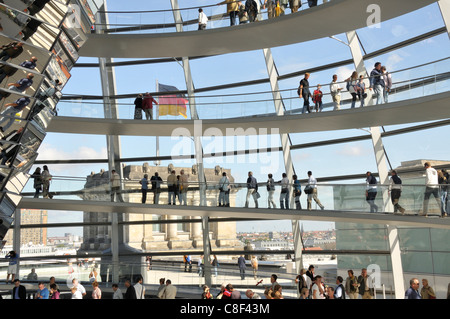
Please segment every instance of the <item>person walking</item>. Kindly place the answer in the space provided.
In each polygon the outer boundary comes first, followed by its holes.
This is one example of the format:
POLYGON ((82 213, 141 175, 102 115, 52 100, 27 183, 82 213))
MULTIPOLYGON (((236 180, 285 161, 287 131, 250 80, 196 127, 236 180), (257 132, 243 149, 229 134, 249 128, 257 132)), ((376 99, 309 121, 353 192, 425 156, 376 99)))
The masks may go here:
POLYGON ((383 97, 384 103, 388 103, 388 97, 391 91, 392 85, 392 78, 391 73, 387 72, 387 70, 385 66, 382 66, 381 68, 382 76, 384 84, 383 91, 383 97))
POLYGON ((391 195, 391 199, 392 203, 394 206, 394 215, 398 211, 399 211, 404 215, 405 213, 405 209, 399 205, 399 198, 401 197, 402 187, 402 181, 395 170, 391 170, 391 175, 389 187, 389 191, 391 195))
POLYGON ((219 276, 218 275, 218 269, 219 263, 216 255, 213 255, 213 260, 211 261, 211 265, 213 268, 215 277, 219 276))
POLYGON ((273 197, 275 190, 275 182, 271 173, 269 173, 268 176, 267 185, 266 185, 268 193, 268 208, 270 209, 272 204, 272 208, 276 208, 275 201, 274 203, 273 197))
POLYGON ((428 216, 428 209, 429 199, 431 195, 433 195, 441 212, 441 201, 439 197, 439 187, 438 174, 436 170, 431 166, 430 162, 424 163, 425 173, 425 182, 426 186, 425 191, 423 205, 423 209, 422 216, 428 216))
POLYGON ((340 86, 337 81, 337 76, 335 73, 332 78, 332 81, 330 85, 330 91, 334 107, 333 111, 340 110, 341 92, 342 88, 340 86))
POLYGON ((378 207, 375 203, 375 201, 377 194, 377 181, 370 171, 369 171, 367 172, 366 173, 366 200, 370 206, 370 211, 371 213, 378 212, 378 207))
POLYGON ((307 171, 308 179, 308 184, 305 186, 308 187, 308 185, 310 189, 310 193, 308 193, 307 202, 307 209, 310 210, 312 209, 311 205, 313 199, 321 209, 322 210, 324 210, 324 206, 319 199, 317 195, 317 181, 313 176, 311 171, 307 171))
POLYGON ((351 94, 352 98, 351 108, 355 108, 357 96, 357 91, 358 93, 357 86, 359 81, 358 80, 358 74, 355 70, 350 77, 346 80, 349 93, 351 94))
POLYGON ((348 277, 346 278, 345 287, 346 294, 348 295, 350 299, 358 299, 358 283, 357 278, 354 274, 353 270, 348 270, 347 273, 348 273, 348 277))
POLYGON ((381 62, 376 62, 373 69, 370 74, 370 85, 369 89, 372 91, 373 90, 376 96, 376 105, 381 104, 383 103, 384 85, 383 75, 381 69, 382 67, 381 62))
POLYGON ((180 205, 187 205, 187 193, 189 184, 188 179, 189 179, 189 175, 184 173, 184 172, 183 168, 180 172, 180 184, 179 195, 180 205))
POLYGON ((247 193, 245 205, 245 208, 248 208, 249 204, 249 200, 250 196, 252 196, 255 204, 255 208, 258 208, 258 186, 257 181, 255 177, 253 177, 253 173, 251 171, 248 173, 247 186, 247 193))
POLYGON ((364 79, 363 75, 360 75, 359 80, 356 87, 357 93, 357 95, 360 100, 360 107, 364 107, 365 102, 365 98, 367 98, 366 87, 365 82, 364 84, 364 79))
POLYGON ((310 73, 305 73, 304 77, 300 82, 297 92, 301 100, 303 97, 303 102, 302 114, 306 112, 311 113, 309 98, 311 97, 311 91, 310 93, 309 83, 310 73))
POLYGON ((216 4, 219 5, 226 4, 227 6, 227 14, 229 15, 230 19, 230 26, 232 26, 236 25, 236 21, 238 16, 239 11, 240 1, 232 0, 225 0, 216 4))
POLYGON ((281 184, 280 201, 280 209, 289 209, 289 180, 286 173, 283 173, 282 175, 282 179, 279 183, 281 184))
POLYGON ((42 190, 42 184, 43 184, 41 176, 41 168, 39 167, 37 167, 34 172, 30 177, 34 179, 33 184, 33 186, 35 190, 35 193, 34 198, 39 198, 40 191, 42 190))
POLYGON ((358 278, 358 292, 362 297, 362 299, 373 299, 374 293, 373 284, 372 279, 368 276, 366 267, 365 269, 364 267, 361 272, 361 274, 358 278))
POLYGON ((15 279, 13 280, 14 284, 14 288, 12 290, 11 299, 26 299, 26 290, 25 286, 21 285, 21 283, 19 279, 15 279))
POLYGON ((199 14, 198 19, 198 30, 205 30, 207 25, 208 19, 208 18, 205 13, 204 13, 202 8, 199 8, 198 10, 199 14))

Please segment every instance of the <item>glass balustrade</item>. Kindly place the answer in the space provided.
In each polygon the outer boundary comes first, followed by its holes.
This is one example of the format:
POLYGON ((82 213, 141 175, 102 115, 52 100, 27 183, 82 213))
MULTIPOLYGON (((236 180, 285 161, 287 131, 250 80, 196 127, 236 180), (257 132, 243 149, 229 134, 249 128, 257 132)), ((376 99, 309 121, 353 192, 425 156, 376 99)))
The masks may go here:
MULTIPOLYGON (((221 192, 219 182, 209 182, 205 184, 189 181, 186 192, 179 190, 179 186, 174 192, 169 192, 167 181, 162 181, 159 192, 154 192, 151 188, 151 183, 147 193, 145 205, 153 205, 156 197, 158 205, 167 205, 169 201, 173 204, 173 196, 175 196, 175 205, 200 206, 200 189, 204 189, 207 207, 237 207, 251 210, 255 208, 255 199, 257 199, 258 208, 268 208, 271 199, 270 207, 276 206, 276 212, 282 214, 283 210, 279 207, 288 207, 292 210, 300 209, 305 210, 326 210, 346 212, 357 212, 383 214, 392 213, 402 214, 404 209, 404 216, 421 215, 428 201, 428 215, 441 216, 441 189, 445 189, 446 185, 436 185, 432 188, 428 188, 423 185, 403 185, 396 210, 392 202, 392 192, 389 185, 378 184, 374 188, 369 188, 364 184, 331 184, 317 183, 316 194, 305 194, 306 183, 301 184, 301 194, 298 198, 293 196, 293 185, 290 185, 288 194, 283 193, 281 184, 276 184, 274 191, 269 192, 265 183, 259 183, 257 194, 253 190, 249 191, 246 183, 231 183, 228 192, 221 192)), ((108 178, 89 179, 60 177, 54 175, 50 187, 50 195, 55 199, 99 201, 112 201, 138 204, 142 203, 142 191, 138 180, 124 180, 118 192, 112 192, 108 178)), ((34 197, 33 180, 31 177, 21 194, 26 197, 34 197)), ((43 195, 41 191, 38 196, 43 200, 43 195)))
MULTIPOLYGON (((195 94, 196 108, 200 119, 221 119, 276 115, 274 105, 275 101, 271 91, 263 91, 257 92, 253 91, 224 95, 218 95, 207 93, 195 94)), ((388 97, 388 103, 413 99, 447 92, 450 82, 450 57, 441 60, 415 67, 391 72, 393 80, 393 85, 388 97)), ((73 100, 60 100, 58 107, 58 116, 99 118, 104 118, 103 100, 75 99, 73 100)), ((286 116, 293 114, 301 114, 303 107, 303 99, 299 99, 296 88, 279 91, 281 100, 286 116)), ((135 112, 134 98, 121 98, 117 100, 118 112, 118 119, 133 119, 135 112)), ((328 85, 323 84, 321 89, 323 93, 323 112, 339 112, 333 110, 333 104, 328 85)), ((352 105, 352 97, 346 88, 346 82, 338 82, 343 89, 341 100, 341 110, 350 109, 352 105)), ((153 110, 154 120, 184 120, 183 116, 157 115, 158 106, 154 105, 153 110)), ((365 79, 367 97, 364 102, 364 106, 369 105, 372 98, 375 105, 375 96, 369 88, 369 77, 365 79)), ((355 103, 356 108, 361 107, 361 101, 358 97, 355 103)), ((186 107, 189 120, 189 104, 186 96, 186 107)), ((314 103, 310 99, 310 107, 314 113, 314 103)), ((312 83, 310 90, 312 94, 316 88, 312 83)), ((155 92, 154 97, 158 99, 155 92)), ((146 115, 142 114, 144 120, 146 115)))
MULTIPOLYGON (((104 33, 135 34, 160 33, 177 32, 177 25, 173 16, 177 12, 180 14, 182 21, 181 25, 184 31, 198 31, 199 8, 202 8, 203 12, 208 18, 206 29, 215 29, 219 28, 230 27, 230 18, 227 12, 227 5, 207 4, 203 6, 181 8, 174 12, 172 9, 148 10, 130 11, 107 11, 108 19, 108 24, 95 23, 96 29, 102 29, 104 33)), ((261 6, 259 12, 256 16, 256 22, 268 19, 268 9, 261 6)), ((303 0, 301 7, 297 11, 301 11, 309 9, 308 2, 303 0)), ((235 27, 239 26, 241 20, 245 22, 245 18, 241 19, 237 15, 235 27)), ((292 10, 288 8, 280 14, 292 14, 292 10)), ((319 0, 316 5, 322 5, 325 1, 319 0)))

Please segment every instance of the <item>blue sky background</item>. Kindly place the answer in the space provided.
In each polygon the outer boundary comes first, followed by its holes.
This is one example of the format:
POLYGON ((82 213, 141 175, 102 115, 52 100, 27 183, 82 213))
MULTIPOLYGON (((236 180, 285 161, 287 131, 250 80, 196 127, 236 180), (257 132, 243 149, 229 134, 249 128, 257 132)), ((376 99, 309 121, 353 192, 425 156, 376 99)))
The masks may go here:
MULTIPOLYGON (((295 169, 300 178, 306 178, 306 171, 312 170, 316 178, 338 175, 363 173, 367 171, 377 171, 371 140, 291 151, 295 169)), ((262 49, 194 60, 190 63, 195 88, 268 78, 262 49)), ((381 28, 364 28, 357 31, 364 49, 368 53, 444 26, 439 7, 436 3, 415 12, 381 23, 381 28)), ((331 38, 326 38, 272 49, 277 69, 281 75, 351 58, 350 50, 347 46, 331 38)), ((450 160, 448 148, 443 146, 443 137, 450 135, 450 128, 446 126, 382 139, 393 167, 401 166, 401 162, 418 159, 450 160)), ((124 94, 156 91, 156 82, 175 86, 180 89, 186 88, 182 67, 176 62, 166 63, 119 67, 115 68, 117 93, 124 94)), ((39 160, 55 159, 106 158, 106 138, 102 136, 48 133, 39 151, 39 160)), ((370 71, 376 61, 381 61, 391 72, 448 57, 450 51, 449 36, 445 33, 366 61, 366 69, 370 71)), ((100 73, 96 68, 75 68, 71 70, 72 77, 63 90, 63 94, 88 94, 101 95, 100 73)), ((234 105, 220 104, 221 99, 212 99, 218 105, 198 106, 200 114, 220 118, 231 114, 244 115, 274 112, 273 102, 256 104, 246 103, 234 105)), ((266 181, 267 171, 257 170, 258 164, 248 159, 236 158, 230 163, 226 159, 220 158, 204 166, 212 168, 216 165, 232 169, 232 174, 237 182, 245 182, 248 170, 253 170, 258 181, 266 181)), ((138 137, 122 136, 122 157, 155 156, 155 137, 138 137)), ((326 132, 291 134, 292 143, 296 144, 366 134, 362 129, 326 132)), ((170 1, 128 1, 116 1, 108 1, 108 11, 123 10, 157 10, 170 8, 170 1)), ((60 115, 72 116, 103 117, 102 105, 60 102, 58 106, 60 115)), ((172 14, 133 14, 118 13, 110 15, 110 23, 156 23, 162 21, 173 22, 172 14)), ((86 165, 51 165, 52 175, 84 177, 101 169, 108 169, 106 164, 86 165)), ((311 85, 322 84, 325 93, 333 74, 338 74, 340 80, 347 78, 353 70, 353 64, 312 74, 310 80, 311 85)), ((446 61, 415 70, 394 74, 394 81, 449 71, 450 62, 446 61)), ((291 230, 291 222, 238 223, 238 231, 291 230)), ((204 95, 270 91, 269 83, 200 94, 204 95)), ((83 214, 58 212, 50 212, 51 222, 59 219, 80 221, 83 214)), ((160 142, 160 155, 171 155, 175 142, 168 137, 161 137, 160 142)), ((120 105, 120 118, 132 118, 134 107, 132 103, 134 99, 119 100, 130 105, 120 105)), ((277 180, 284 171, 282 156, 279 154, 273 158, 275 165, 271 171, 277 180)), ((334 227, 334 223, 304 222, 305 229, 328 229, 334 227)), ((280 89, 296 89, 301 77, 280 81, 280 89)), ((448 81, 438 87, 433 86, 414 93, 419 95, 448 90, 448 81)), ((179 0, 180 7, 198 7, 214 3, 210 1, 187 1, 179 0)), ((192 166, 193 161, 165 161, 160 164, 166 166, 172 162, 177 166, 192 166)), ((286 108, 297 108, 301 105, 298 99, 284 101, 286 108)), ((205 10, 207 14, 225 12, 225 6, 217 6, 205 10)), ((184 19, 197 19, 197 9, 182 13, 184 19)), ((249 138, 236 149, 255 148, 253 141, 249 138)), ((221 141, 205 141, 203 147, 211 147, 221 141)), ((77 62, 98 62, 92 58, 80 58, 77 62)), ((409 125, 398 125, 384 128, 388 131, 409 125)), ((228 20, 218 23, 213 27, 228 26, 228 20)), ((284 99, 294 95, 294 90, 283 94, 284 99)), ((270 93, 255 97, 259 99, 271 98, 270 93)), ((345 34, 335 36, 346 43, 345 34)), ((238 99, 251 100, 255 96, 245 96, 238 99)), ((413 98, 408 92, 400 98, 413 98)), ((54 229, 52 233, 68 232, 54 229)), ((198 103, 208 99, 197 98, 198 103)), ((136 162, 127 164, 139 165, 144 163, 136 162)), ((192 142, 188 141, 187 145, 193 148, 192 142)))

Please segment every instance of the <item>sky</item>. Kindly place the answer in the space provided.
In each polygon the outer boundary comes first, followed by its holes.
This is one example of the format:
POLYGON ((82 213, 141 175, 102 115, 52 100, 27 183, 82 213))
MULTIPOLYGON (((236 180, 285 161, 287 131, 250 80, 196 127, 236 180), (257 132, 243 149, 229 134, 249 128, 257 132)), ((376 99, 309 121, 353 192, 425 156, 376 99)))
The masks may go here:
MULTIPOLYGON (((365 141, 295 150, 291 152, 296 172, 300 178, 306 178, 306 172, 311 169, 318 180, 322 177, 378 171, 370 139, 365 141)), ((190 63, 194 86, 200 88, 237 82, 264 79, 268 77, 262 50, 257 50, 192 60, 190 63)), ((357 31, 364 51, 368 53, 444 26, 439 8, 436 3, 415 12, 381 23, 380 28, 363 28, 357 31)), ((335 39, 326 38, 271 49, 280 76, 281 75, 351 58, 350 50, 346 45, 335 39)), ((274 111, 273 102, 247 103, 255 99, 271 99, 271 94, 250 95, 246 94, 236 97, 198 97, 204 95, 216 95, 271 91, 267 83, 231 89, 213 91, 197 95, 198 110, 201 118, 221 118, 229 116, 244 116, 274 111), (243 102, 232 104, 223 104, 230 101, 243 102)), ((405 161, 419 159, 449 160, 450 154, 447 147, 442 147, 442 137, 450 135, 450 127, 437 128, 385 138, 383 142, 393 168, 405 161)), ((182 90, 186 88, 183 70, 179 63, 175 62, 115 67, 117 94, 133 94, 156 91, 156 83, 172 85, 182 90)), ((95 159, 107 157, 106 137, 93 135, 48 133, 39 150, 38 160, 63 159, 95 159)), ((450 50, 449 36, 445 33, 365 61, 366 69, 370 72, 375 62, 380 61, 392 72, 448 57, 450 50)), ((268 170, 279 180, 284 170, 282 154, 272 154, 267 168, 267 158, 253 157, 217 158, 205 163, 205 167, 212 168, 216 165, 231 169, 236 182, 245 182, 248 171, 253 170, 258 181, 265 182, 268 170)), ((142 13, 147 10, 161 10, 170 8, 170 1, 144 2, 135 0, 129 1, 108 0, 108 11, 140 11, 141 13, 110 13, 108 21, 112 24, 124 24, 173 22, 172 13, 142 13)), ((71 70, 71 78, 63 90, 63 95, 78 94, 101 95, 100 73, 97 68, 75 68, 71 70)), ((53 183, 52 190, 82 187, 84 178, 92 172, 108 169, 106 164, 91 164, 87 165, 53 165, 49 168, 53 175, 79 177, 80 181, 61 184, 53 183)), ((226 149, 246 149, 264 145, 279 146, 279 139, 265 136, 255 139, 203 139, 204 150, 213 150, 222 145, 226 149)), ((154 156, 156 147, 154 137, 121 136, 122 158, 154 156)), ((292 144, 299 144, 364 134, 368 128, 348 130, 290 134, 292 144)), ((74 103, 62 102, 58 104, 59 116, 103 117, 102 105, 97 103, 74 103)), ((450 64, 448 60, 418 69, 393 73, 394 82, 448 71, 450 64)), ((336 73, 341 81, 348 77, 354 69, 353 64, 311 74, 310 80, 311 86, 321 84, 326 91, 332 75, 336 73)), ((183 20, 196 19, 198 13, 196 8, 204 6, 207 15, 223 13, 226 6, 207 7, 213 1, 179 0, 180 8, 191 7, 195 9, 183 11, 183 20)), ((238 223, 238 231, 267 231, 272 230, 291 231, 291 221, 276 222, 238 223)), ((167 137, 160 137, 160 155, 171 155, 178 152, 177 144, 187 154, 193 153, 193 143, 188 138, 183 142, 167 137)), ((283 93, 286 109, 293 109, 301 106, 299 99, 292 99, 301 76, 279 81, 280 90, 289 90, 283 93)), ((49 220, 56 222, 69 218, 79 222, 82 218, 82 213, 60 212, 49 212, 49 220)), ((413 98, 413 94, 431 94, 448 90, 448 81, 442 88, 439 84, 424 88, 418 92, 404 94, 398 99, 413 98)), ((120 101, 120 118, 132 118, 134 110, 133 99, 124 99, 120 101)), ((305 221, 304 230, 331 229, 335 223, 322 223, 305 221)), ((191 166, 194 161, 164 161, 160 165, 191 166)), ((213 27, 227 27, 228 20, 213 23, 213 27)), ((67 231, 60 229, 49 229, 49 233, 58 235, 67 231)), ((405 127, 409 125, 385 126, 386 131, 405 127)), ((80 58, 78 62, 99 62, 92 58, 80 58)), ((337 34, 336 39, 347 42, 345 34, 337 34)), ((143 162, 131 162, 126 164, 139 165, 143 162)), ((246 39, 237 39, 237 44, 246 39)), ((25 190, 30 189, 30 182, 25 190)))

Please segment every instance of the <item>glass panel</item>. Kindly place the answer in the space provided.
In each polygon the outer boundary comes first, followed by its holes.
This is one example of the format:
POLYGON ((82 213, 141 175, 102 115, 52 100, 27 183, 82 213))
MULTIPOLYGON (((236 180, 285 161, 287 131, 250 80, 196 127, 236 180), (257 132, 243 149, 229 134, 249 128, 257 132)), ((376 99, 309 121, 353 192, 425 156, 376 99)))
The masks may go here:
POLYGON ((414 251, 412 252, 402 252, 402 265, 404 272, 417 273, 433 273, 433 261, 431 252, 422 252, 414 251))

